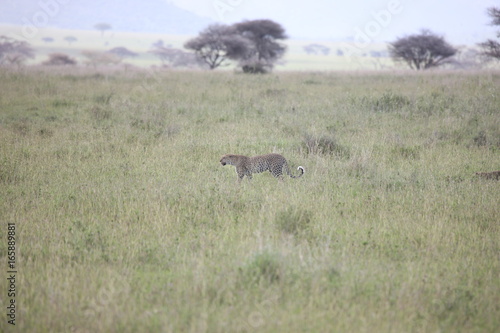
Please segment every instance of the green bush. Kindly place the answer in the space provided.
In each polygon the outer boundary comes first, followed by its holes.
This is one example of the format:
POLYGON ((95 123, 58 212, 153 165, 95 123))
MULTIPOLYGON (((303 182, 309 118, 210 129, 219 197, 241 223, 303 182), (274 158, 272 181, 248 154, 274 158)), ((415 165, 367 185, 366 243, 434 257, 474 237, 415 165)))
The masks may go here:
POLYGON ((379 98, 374 100, 372 106, 373 110, 377 112, 387 112, 400 111, 411 104, 410 99, 405 96, 391 92, 386 92, 379 98))
POLYGON ((243 274, 243 278, 250 283, 258 282, 262 280, 268 283, 275 283, 280 281, 283 277, 284 269, 282 261, 279 256, 271 252, 265 251, 266 252, 259 253, 250 258, 248 263, 243 267, 241 269, 241 274, 243 274))

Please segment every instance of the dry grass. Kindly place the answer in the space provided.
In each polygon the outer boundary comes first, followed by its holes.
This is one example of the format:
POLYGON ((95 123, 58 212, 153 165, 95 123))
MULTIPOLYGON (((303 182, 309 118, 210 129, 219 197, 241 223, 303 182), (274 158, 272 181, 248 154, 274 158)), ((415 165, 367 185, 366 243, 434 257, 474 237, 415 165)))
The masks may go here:
MULTIPOLYGON (((448 331, 493 332, 500 326, 499 181, 476 178, 474 173, 498 170, 500 163, 499 73, 283 73, 261 76, 197 72, 124 73, 18 72, 0 71, 0 211, 4 222, 16 222, 18 235, 19 289, 18 329, 22 331, 57 332, 185 332, 281 331, 410 332, 448 331), (293 166, 303 165, 307 173, 301 178, 278 182, 269 174, 261 174, 237 186, 234 170, 221 167, 218 161, 223 153, 255 154, 281 152, 293 166)), ((0 279, 1 300, 6 300, 6 279, 0 279)), ((0 238, 6 241, 6 227, 0 230, 0 238)), ((6 255, 1 255, 0 265, 6 268, 6 255)), ((5 318, 0 324, 4 332, 7 326, 5 318)))

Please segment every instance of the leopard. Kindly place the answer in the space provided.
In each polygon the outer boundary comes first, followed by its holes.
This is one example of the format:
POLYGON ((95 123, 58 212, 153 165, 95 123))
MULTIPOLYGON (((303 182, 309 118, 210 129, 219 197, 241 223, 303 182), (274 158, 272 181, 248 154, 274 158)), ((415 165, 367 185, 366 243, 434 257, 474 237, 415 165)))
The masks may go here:
POLYGON ((235 166, 238 177, 238 181, 241 182, 246 175, 250 181, 252 178, 252 174, 268 171, 276 178, 283 180, 283 171, 292 178, 298 178, 302 176, 305 171, 304 167, 300 166, 296 169, 301 173, 297 176, 293 175, 290 171, 287 161, 281 154, 272 153, 268 154, 250 157, 242 155, 226 154, 220 160, 221 166, 230 165, 235 166))

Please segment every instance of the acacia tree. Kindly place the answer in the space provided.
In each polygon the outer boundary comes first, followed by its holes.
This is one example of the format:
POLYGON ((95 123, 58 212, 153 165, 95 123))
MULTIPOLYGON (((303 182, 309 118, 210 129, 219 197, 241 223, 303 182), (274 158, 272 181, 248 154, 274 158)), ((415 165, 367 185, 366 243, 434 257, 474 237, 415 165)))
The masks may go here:
POLYGON ((139 54, 132 51, 124 47, 117 47, 110 49, 108 52, 116 55, 123 59, 123 58, 132 57, 137 57, 139 54))
POLYGON ((33 58, 35 57, 33 48, 30 45, 30 44, 24 41, 20 41, 4 36, 0 36, 0 65, 5 64, 16 65, 20 65, 25 62, 29 58, 33 58))
POLYGON ((412 69, 421 70, 439 66, 445 64, 449 59, 451 57, 456 54, 457 50, 445 41, 443 37, 437 35, 428 30, 422 30, 421 34, 416 34, 405 37, 399 38, 389 46, 389 52, 394 61, 402 61, 407 63, 412 69))
POLYGON ((72 45, 70 44, 77 41, 77 38, 73 36, 67 36, 63 38, 65 39, 64 40, 67 42, 68 42, 69 45, 72 45))
POLYGON ((215 24, 210 26, 201 32, 199 36, 188 41, 183 47, 194 50, 196 55, 209 66, 210 70, 225 64, 230 60, 237 60, 240 67, 247 73, 264 73, 272 69, 275 63, 285 54, 286 47, 278 41, 287 38, 284 28, 276 22, 269 20, 253 20, 234 24, 230 26, 215 24))
POLYGON ((111 25, 106 23, 98 23, 94 25, 94 28, 100 31, 101 32, 101 36, 103 36, 104 32, 107 30, 108 30, 112 29, 111 25))
POLYGON ((248 40, 236 34, 234 28, 224 25, 218 24, 214 24, 209 26, 201 32, 199 36, 187 41, 184 45, 185 48, 195 51, 196 56, 208 65, 210 69, 214 69, 218 67, 226 64, 228 60, 233 60, 242 58, 246 56, 250 49, 250 45, 248 40))
POLYGON ((258 20, 246 21, 234 24, 233 27, 239 35, 250 41, 252 45, 250 52, 240 59, 240 65, 244 72, 253 73, 262 73, 271 70, 274 65, 286 52, 286 46, 278 42, 287 38, 284 28, 279 24, 271 20, 263 19, 265 20, 258 20))
MULTIPOLYGON (((482 49, 482 53, 483 55, 491 58, 500 59, 500 42, 490 39, 486 41, 478 44, 482 49)), ((487 11, 488 15, 492 18, 492 25, 500 26, 500 8, 490 7, 487 11)), ((500 38, 500 30, 497 34, 497 37, 500 38)))

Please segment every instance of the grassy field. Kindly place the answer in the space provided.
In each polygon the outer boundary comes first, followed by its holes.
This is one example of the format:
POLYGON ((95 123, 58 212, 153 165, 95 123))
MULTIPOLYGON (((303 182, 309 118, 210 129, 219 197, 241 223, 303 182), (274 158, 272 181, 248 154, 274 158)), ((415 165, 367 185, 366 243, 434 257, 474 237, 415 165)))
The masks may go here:
MULTIPOLYGON (((16 332, 497 332, 500 326, 500 183, 476 178, 474 172, 500 170, 500 76, 499 72, 278 73, 256 77, 228 72, 93 72, 76 69, 50 73, 33 69, 14 71, 0 70, 0 268, 0 305, 7 307, 7 223, 16 223, 17 302, 16 332), (222 167, 218 161, 224 153, 252 155, 272 152, 283 153, 294 169, 301 164, 306 170, 304 177, 279 182, 267 172, 239 185, 233 166, 222 167)), ((3 314, 0 331, 12 329, 3 314)))

